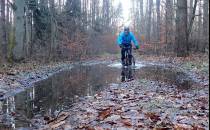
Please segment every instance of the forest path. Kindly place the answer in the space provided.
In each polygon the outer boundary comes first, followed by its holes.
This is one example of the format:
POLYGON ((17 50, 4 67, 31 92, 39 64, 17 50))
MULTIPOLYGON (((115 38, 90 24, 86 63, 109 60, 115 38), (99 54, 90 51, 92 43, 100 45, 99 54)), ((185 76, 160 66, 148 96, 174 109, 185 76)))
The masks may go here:
MULTIPOLYGON (((128 86, 129 90, 134 89, 138 89, 144 93, 131 95, 133 96, 138 95, 145 96, 148 98, 156 100, 158 94, 171 93, 172 98, 177 96, 178 100, 181 93, 181 97, 186 94, 189 95, 184 99, 180 99, 179 104, 180 109, 185 104, 185 100, 187 101, 195 95, 197 95, 189 103, 193 104, 195 100, 199 99, 202 94, 205 101, 208 94, 206 90, 208 85, 207 82, 201 82, 199 78, 195 79, 196 75, 192 73, 186 73, 181 69, 170 64, 167 64, 143 61, 137 63, 137 67, 134 69, 122 69, 118 61, 106 61, 91 61, 80 64, 76 64, 73 68, 73 66, 66 70, 61 71, 47 79, 37 83, 31 88, 14 96, 9 98, 2 103, 4 107, 3 112, 7 112, 12 117, 17 117, 15 123, 16 127, 27 127, 31 122, 30 120, 42 123, 45 122, 40 120, 43 116, 52 117, 52 118, 61 111, 66 111, 71 110, 70 113, 74 111, 76 107, 82 103, 91 101, 95 102, 96 100, 91 98, 92 96, 101 99, 101 95, 104 100, 99 102, 109 101, 111 99, 106 99, 102 93, 109 94, 112 100, 116 94, 108 92, 115 86, 114 89, 124 92, 125 91, 131 93, 124 89, 128 86), (145 93, 152 93, 156 96, 150 96, 145 93), (146 89, 144 90, 140 90, 138 86, 146 89), (25 123, 27 118, 30 122, 25 123), (11 115, 11 113, 15 113, 15 115, 11 115), (117 86, 120 88, 115 88, 117 86), (29 105, 22 105, 27 104, 29 105)), ((207 108, 202 99, 196 106, 192 107, 193 109, 199 106, 206 110, 202 119, 206 116, 207 108)), ((103 104, 97 104, 104 109, 103 104)), ((139 99, 133 102, 138 104, 139 99)), ((80 110, 77 115, 82 114, 80 110)), ((163 103, 158 107, 162 107, 163 103)), ((88 108, 93 106, 85 106, 88 108)))

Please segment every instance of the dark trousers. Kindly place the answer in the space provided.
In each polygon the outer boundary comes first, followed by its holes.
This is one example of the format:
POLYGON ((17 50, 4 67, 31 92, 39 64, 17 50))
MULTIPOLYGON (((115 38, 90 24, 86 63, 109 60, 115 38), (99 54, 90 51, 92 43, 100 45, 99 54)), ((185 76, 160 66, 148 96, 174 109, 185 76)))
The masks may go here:
POLYGON ((131 65, 132 55, 132 46, 130 45, 128 46, 124 46, 121 50, 121 60, 123 65, 127 64, 125 63, 126 54, 125 56, 127 50, 128 54, 129 62, 128 64, 131 65))

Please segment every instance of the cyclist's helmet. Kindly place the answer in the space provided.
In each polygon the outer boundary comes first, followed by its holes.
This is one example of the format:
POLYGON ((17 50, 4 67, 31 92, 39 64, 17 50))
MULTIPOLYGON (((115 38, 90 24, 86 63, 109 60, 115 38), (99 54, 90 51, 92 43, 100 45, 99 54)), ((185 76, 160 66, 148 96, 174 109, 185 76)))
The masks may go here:
POLYGON ((124 27, 124 31, 127 32, 131 31, 130 30, 129 27, 124 27))
POLYGON ((129 27, 124 27, 124 31, 125 35, 128 35, 130 31, 129 27))

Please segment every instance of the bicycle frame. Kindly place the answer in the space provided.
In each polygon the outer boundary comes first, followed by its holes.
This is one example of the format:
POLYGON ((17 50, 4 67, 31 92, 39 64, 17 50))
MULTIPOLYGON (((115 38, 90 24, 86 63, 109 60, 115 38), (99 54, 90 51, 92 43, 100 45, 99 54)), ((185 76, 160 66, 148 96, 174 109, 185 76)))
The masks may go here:
MULTIPOLYGON (((130 47, 123 47, 124 50, 125 48, 125 60, 124 58, 126 66, 130 65, 129 64, 129 53, 131 56, 131 65, 135 66, 135 59, 133 55, 132 56, 132 52, 128 52, 130 51, 130 47)), ((132 50, 132 47, 131 48, 132 50)), ((135 48, 134 49, 135 51, 135 48)))

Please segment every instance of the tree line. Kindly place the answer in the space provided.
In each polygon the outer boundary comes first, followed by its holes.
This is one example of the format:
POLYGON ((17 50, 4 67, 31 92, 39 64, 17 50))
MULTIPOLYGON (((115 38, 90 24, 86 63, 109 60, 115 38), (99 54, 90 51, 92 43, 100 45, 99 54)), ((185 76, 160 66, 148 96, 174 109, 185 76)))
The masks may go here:
POLYGON ((204 52, 208 51, 209 45, 209 0, 132 0, 131 18, 133 18, 133 28, 138 35, 145 37, 145 42, 156 43, 165 43, 166 45, 165 51, 171 51, 175 52, 179 56, 186 56, 193 52, 204 52))
POLYGON ((88 53, 91 53, 90 48, 95 46, 95 50, 99 47, 97 41, 91 41, 91 38, 96 38, 102 34, 106 34, 110 33, 113 34, 116 32, 116 28, 119 18, 120 7, 116 7, 112 5, 113 0, 0 0, 0 54, 1 58, 0 62, 6 62, 21 61, 25 59, 35 59, 38 57, 42 59, 51 60, 58 58, 63 58, 71 56, 76 58, 82 55, 88 55, 88 53))
MULTIPOLYGON (((0 63, 17 61, 21 61, 25 59, 43 59, 47 61, 67 58, 74 59, 80 59, 85 56, 92 55, 99 53, 111 52, 116 51, 115 44, 114 44, 116 37, 120 30, 119 25, 122 21, 122 15, 123 11, 122 4, 116 5, 114 7, 114 0, 0 0, 0 63)), ((208 0, 130 0, 132 6, 129 19, 132 21, 131 27, 139 39, 155 47, 150 51, 155 52, 172 52, 179 56, 185 56, 195 52, 205 52, 209 50, 209 4, 208 0)))

